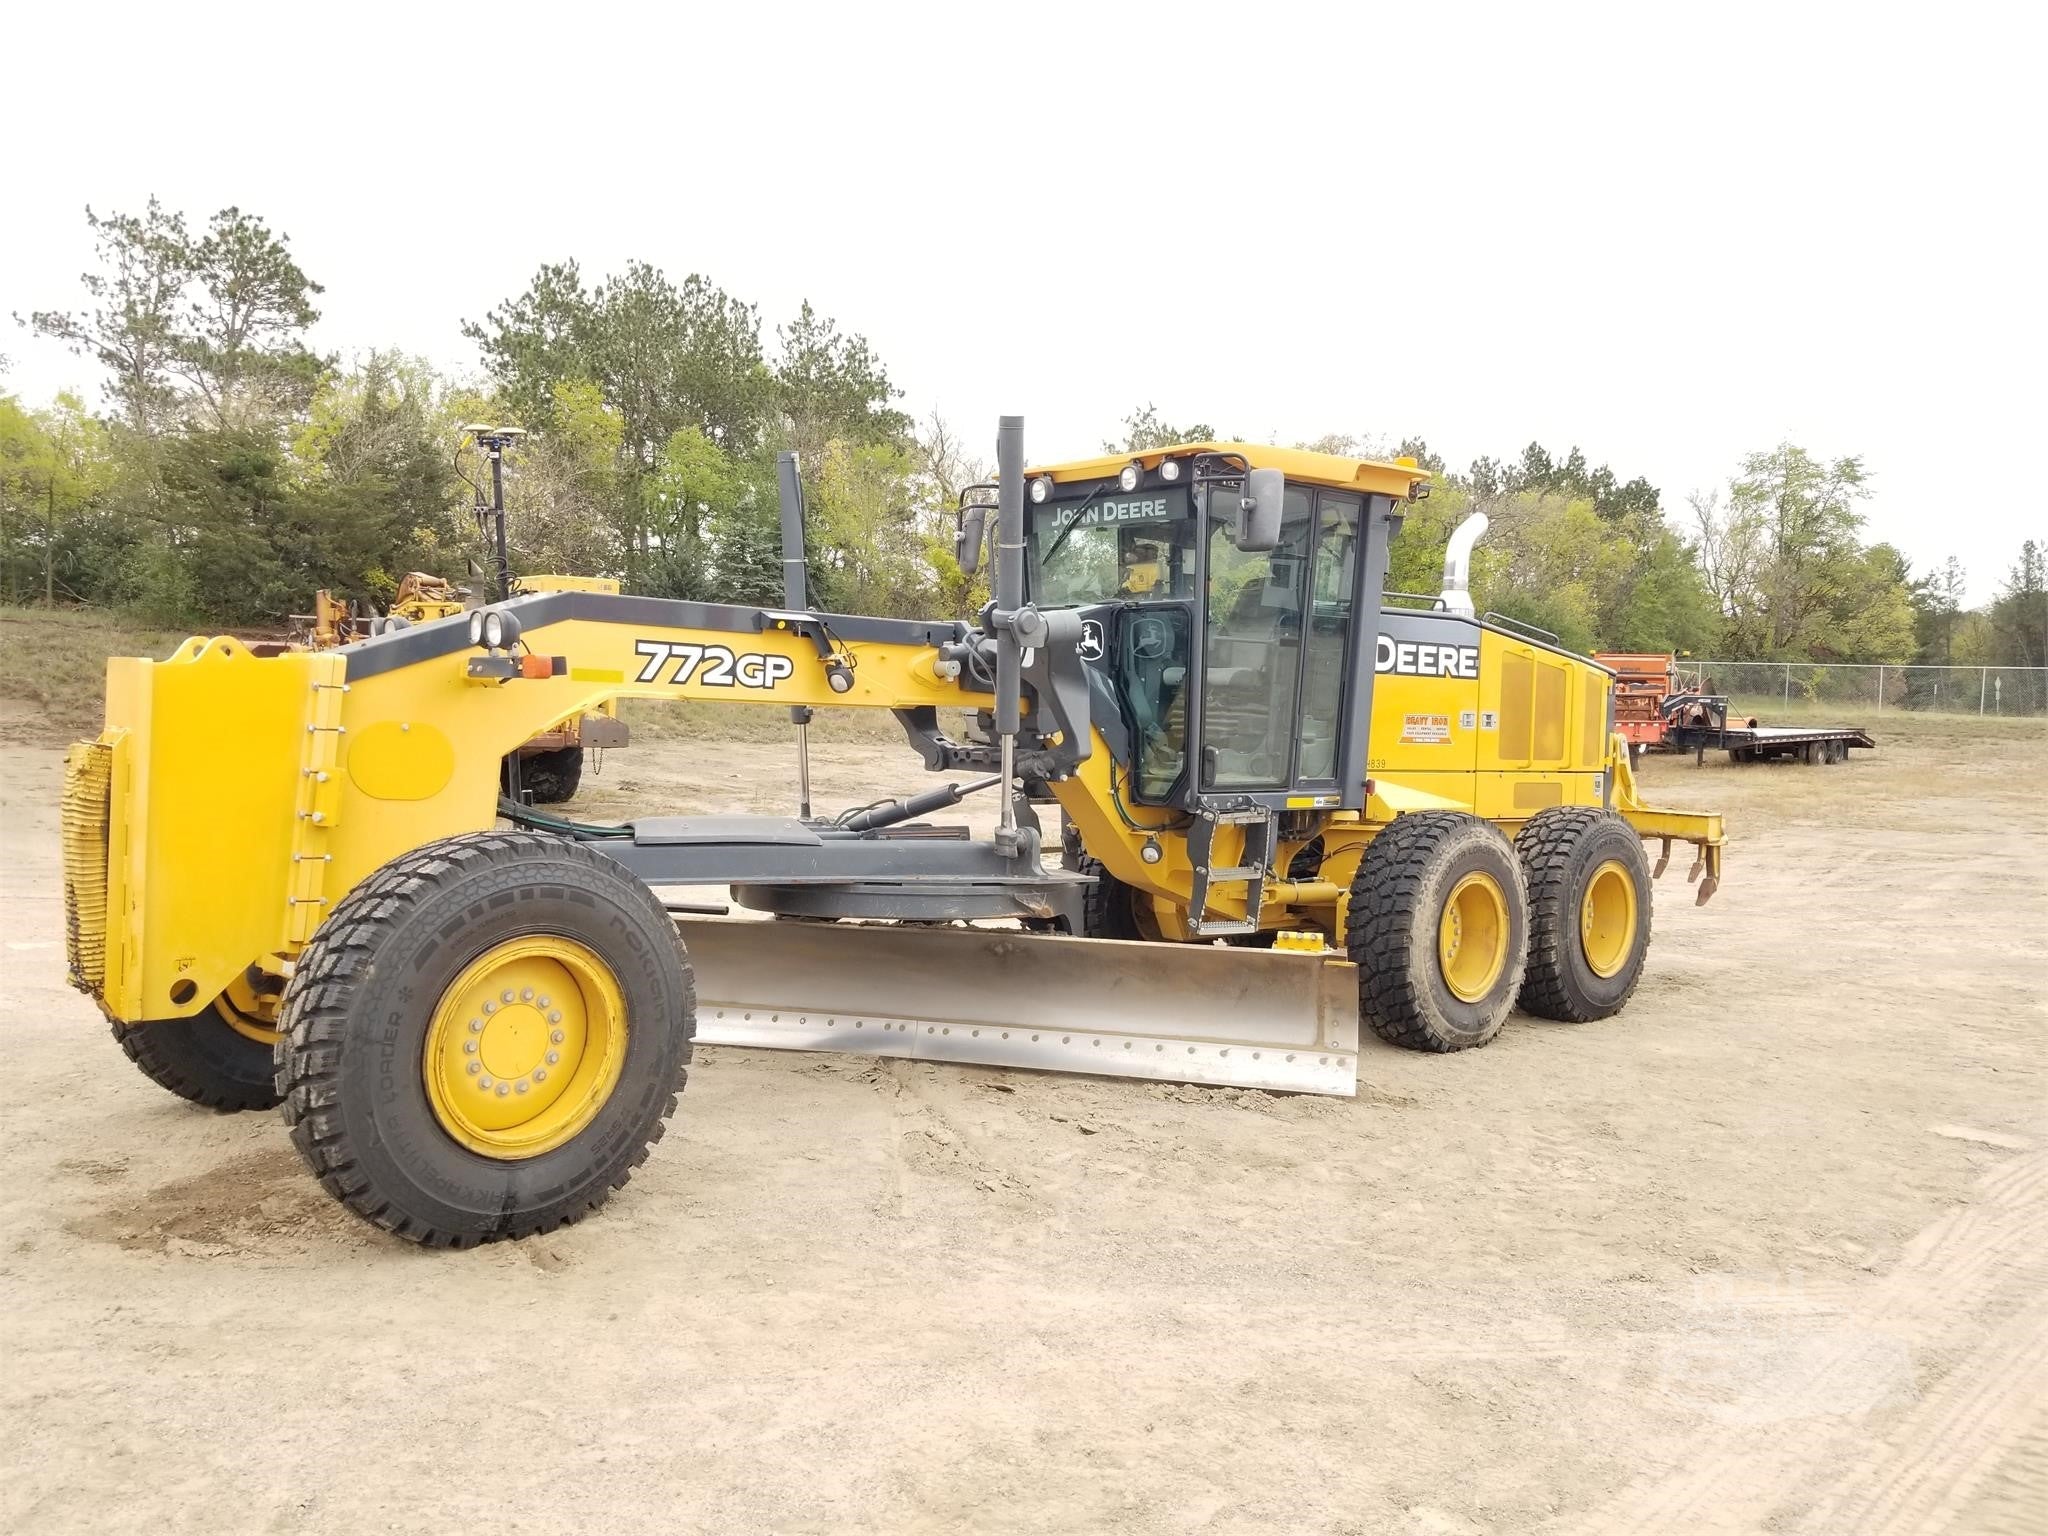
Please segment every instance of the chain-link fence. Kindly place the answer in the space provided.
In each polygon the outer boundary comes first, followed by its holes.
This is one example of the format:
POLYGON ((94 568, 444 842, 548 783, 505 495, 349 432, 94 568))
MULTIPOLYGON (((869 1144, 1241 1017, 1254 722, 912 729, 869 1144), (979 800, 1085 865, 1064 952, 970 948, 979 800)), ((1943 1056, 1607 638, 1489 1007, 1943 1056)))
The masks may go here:
POLYGON ((1750 713, 1767 709, 1777 720, 1850 707, 1876 711, 1895 709, 1974 715, 2020 717, 2048 715, 2048 668, 1898 665, 1700 660, 1683 659, 1677 664, 1682 687, 1697 681, 1701 692, 1725 695, 1750 713))

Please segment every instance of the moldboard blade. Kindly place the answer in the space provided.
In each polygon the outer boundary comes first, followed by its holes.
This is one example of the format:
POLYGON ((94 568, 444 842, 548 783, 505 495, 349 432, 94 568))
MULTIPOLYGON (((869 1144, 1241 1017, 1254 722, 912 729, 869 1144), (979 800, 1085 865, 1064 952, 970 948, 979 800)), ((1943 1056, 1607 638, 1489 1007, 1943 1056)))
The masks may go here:
POLYGON ((685 919, 676 923, 691 956, 698 999, 697 1040, 708 1043, 888 1056, 1343 1096, 1355 1095, 1359 1035, 1357 970, 1334 957, 1256 949, 1041 936, 1014 930, 819 922, 685 919))

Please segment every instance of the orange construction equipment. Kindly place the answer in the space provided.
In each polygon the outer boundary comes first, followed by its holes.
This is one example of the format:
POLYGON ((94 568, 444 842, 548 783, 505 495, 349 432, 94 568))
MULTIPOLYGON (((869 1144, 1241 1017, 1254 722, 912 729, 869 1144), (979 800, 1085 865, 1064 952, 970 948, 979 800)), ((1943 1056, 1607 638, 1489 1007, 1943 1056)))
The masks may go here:
POLYGON ((1636 752, 1663 746, 1665 739, 1664 699, 1678 691, 1674 656, 1668 653, 1615 653, 1596 653, 1593 659, 1617 675, 1612 691, 1613 729, 1629 741, 1636 752))

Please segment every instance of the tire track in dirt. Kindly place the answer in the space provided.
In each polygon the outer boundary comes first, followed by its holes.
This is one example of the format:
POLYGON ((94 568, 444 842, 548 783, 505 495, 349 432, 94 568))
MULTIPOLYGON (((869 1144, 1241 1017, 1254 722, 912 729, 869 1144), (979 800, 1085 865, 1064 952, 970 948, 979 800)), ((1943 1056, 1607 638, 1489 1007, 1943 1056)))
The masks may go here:
POLYGON ((1964 1505, 1980 1479, 2026 1435, 2048 1360, 2048 1256, 2048 1152, 2035 1152, 2005 1162, 1981 1182, 1979 1202, 1950 1212, 1919 1233, 1891 1271, 1842 1312, 1813 1320, 1821 1325, 1800 1340, 1798 1368, 1760 1400, 1754 1391, 1680 1466, 1638 1479, 1604 1511, 1554 1524, 1547 1529, 1585 1536, 1680 1536, 1763 1531, 1902 1533, 1944 1529, 1938 1521, 1964 1505), (1866 1422, 1912 1380, 1912 1353, 1926 1357, 1968 1351, 1880 1437, 1872 1437, 1866 1422))
POLYGON ((1795 1529, 1813 1533, 1855 1532, 1862 1536, 1910 1536, 1957 1529, 1957 1517, 1980 1487, 2030 1434, 2039 1437, 2048 1382, 2048 1299, 2042 1300, 1993 1332, 1890 1432, 1795 1529))

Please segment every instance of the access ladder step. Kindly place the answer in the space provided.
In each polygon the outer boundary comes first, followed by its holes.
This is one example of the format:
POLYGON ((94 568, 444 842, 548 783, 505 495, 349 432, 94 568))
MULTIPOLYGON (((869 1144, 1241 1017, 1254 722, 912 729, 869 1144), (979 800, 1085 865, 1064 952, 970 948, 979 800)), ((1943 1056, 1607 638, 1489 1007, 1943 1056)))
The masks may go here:
POLYGON ((1260 808, 1199 813, 1189 834, 1189 855, 1194 867, 1188 912, 1189 933, 1197 938, 1240 937, 1258 932, 1265 881, 1275 843, 1276 823, 1270 812, 1260 808), (1210 862, 1215 833, 1218 826, 1243 827, 1242 863, 1214 868, 1210 862), (1218 885, 1244 887, 1244 917, 1210 917, 1208 906, 1211 889, 1218 885))

